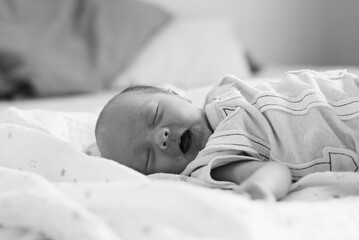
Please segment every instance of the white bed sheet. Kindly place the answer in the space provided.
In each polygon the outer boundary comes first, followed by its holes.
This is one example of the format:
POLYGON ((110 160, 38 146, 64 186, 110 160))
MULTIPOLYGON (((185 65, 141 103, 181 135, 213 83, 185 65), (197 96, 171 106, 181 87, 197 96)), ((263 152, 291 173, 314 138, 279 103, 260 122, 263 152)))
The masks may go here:
MULTIPOLYGON (((84 153, 86 146, 94 141, 93 130, 98 111, 115 92, 108 92, 102 94, 65 99, 37 100, 30 102, 16 102, 15 106, 23 109, 36 107, 50 110, 21 110, 14 108, 0 112, 0 153, 1 159, 0 178, 0 239, 157 239, 245 239, 254 240, 267 238, 274 239, 359 239, 359 173, 319 173, 310 175, 293 185, 290 194, 280 202, 251 201, 244 195, 202 187, 202 183, 190 178, 163 174, 156 177, 148 178, 126 167, 105 159, 89 156, 84 153), (43 161, 47 167, 39 167, 43 161), (19 167, 15 163, 24 165, 19 167)), ((204 95, 211 86, 182 92, 200 106, 203 102, 204 95)), ((256 84, 259 78, 251 84, 256 84)), ((3 109, 9 105, 3 104, 3 109)))
POLYGON ((358 192, 347 191, 348 195, 339 197, 338 193, 328 179, 342 178, 340 184, 347 186, 357 186, 359 181, 357 174, 324 174, 313 176, 320 179, 321 185, 308 178, 303 183, 312 184, 314 190, 311 195, 317 197, 310 200, 318 200, 318 195, 323 197, 321 201, 298 201, 299 197, 308 200, 306 191, 312 188, 302 186, 302 194, 298 188, 292 202, 272 202, 254 201, 233 193, 199 187, 182 182, 154 181, 142 182, 138 180, 88 183, 59 183, 51 184, 39 175, 7 169, 0 168, 1 179, 0 186, 0 226, 0 239, 17 240, 19 235, 28 239, 100 239, 104 240, 127 239, 240 239, 248 240, 275 239, 292 239, 323 240, 340 239, 353 240, 358 238, 359 234, 358 226, 359 218, 358 192))

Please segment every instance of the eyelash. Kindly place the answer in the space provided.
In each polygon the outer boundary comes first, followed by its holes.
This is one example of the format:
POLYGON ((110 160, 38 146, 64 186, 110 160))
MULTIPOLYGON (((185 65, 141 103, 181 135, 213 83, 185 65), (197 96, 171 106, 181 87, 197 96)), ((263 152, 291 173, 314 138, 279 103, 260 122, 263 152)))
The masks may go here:
POLYGON ((156 108, 155 115, 153 121, 153 127, 155 125, 158 112, 159 108, 159 103, 156 108))
POLYGON ((146 166, 147 165, 146 167, 147 171, 149 167, 150 157, 151 150, 149 147, 148 151, 147 162, 146 166))
MULTIPOLYGON (((159 108, 159 103, 156 108, 154 117, 153 122, 153 126, 155 126, 158 112, 159 108)), ((148 169, 150 160, 151 148, 148 149, 147 160, 147 164, 146 168, 148 169)))

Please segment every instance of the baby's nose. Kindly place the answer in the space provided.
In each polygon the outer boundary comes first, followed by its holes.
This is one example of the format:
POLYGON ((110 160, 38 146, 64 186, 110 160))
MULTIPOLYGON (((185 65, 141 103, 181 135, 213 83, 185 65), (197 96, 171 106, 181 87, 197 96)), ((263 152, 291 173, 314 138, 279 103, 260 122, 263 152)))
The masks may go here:
POLYGON ((165 127, 165 128, 160 129, 157 134, 157 137, 156 142, 159 148, 163 150, 166 150, 168 147, 169 143, 170 129, 165 127))

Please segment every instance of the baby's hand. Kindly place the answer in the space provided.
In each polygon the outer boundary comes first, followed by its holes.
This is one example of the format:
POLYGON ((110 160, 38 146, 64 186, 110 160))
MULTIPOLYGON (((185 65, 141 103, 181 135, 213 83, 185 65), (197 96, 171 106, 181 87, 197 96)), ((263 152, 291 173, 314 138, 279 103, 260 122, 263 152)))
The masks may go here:
POLYGON ((240 184, 236 190, 241 193, 245 193, 249 195, 251 199, 256 200, 276 201, 276 199, 273 193, 268 189, 261 184, 257 182, 251 182, 245 181, 241 185, 240 184))

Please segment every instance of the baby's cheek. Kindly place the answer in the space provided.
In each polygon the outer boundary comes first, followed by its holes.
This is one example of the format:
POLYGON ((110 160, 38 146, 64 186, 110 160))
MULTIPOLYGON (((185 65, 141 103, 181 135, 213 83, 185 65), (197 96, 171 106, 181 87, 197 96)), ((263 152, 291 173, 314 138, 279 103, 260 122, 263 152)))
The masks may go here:
POLYGON ((174 160, 176 161, 172 163, 172 173, 176 174, 180 174, 186 167, 190 161, 184 157, 182 156, 174 160))

